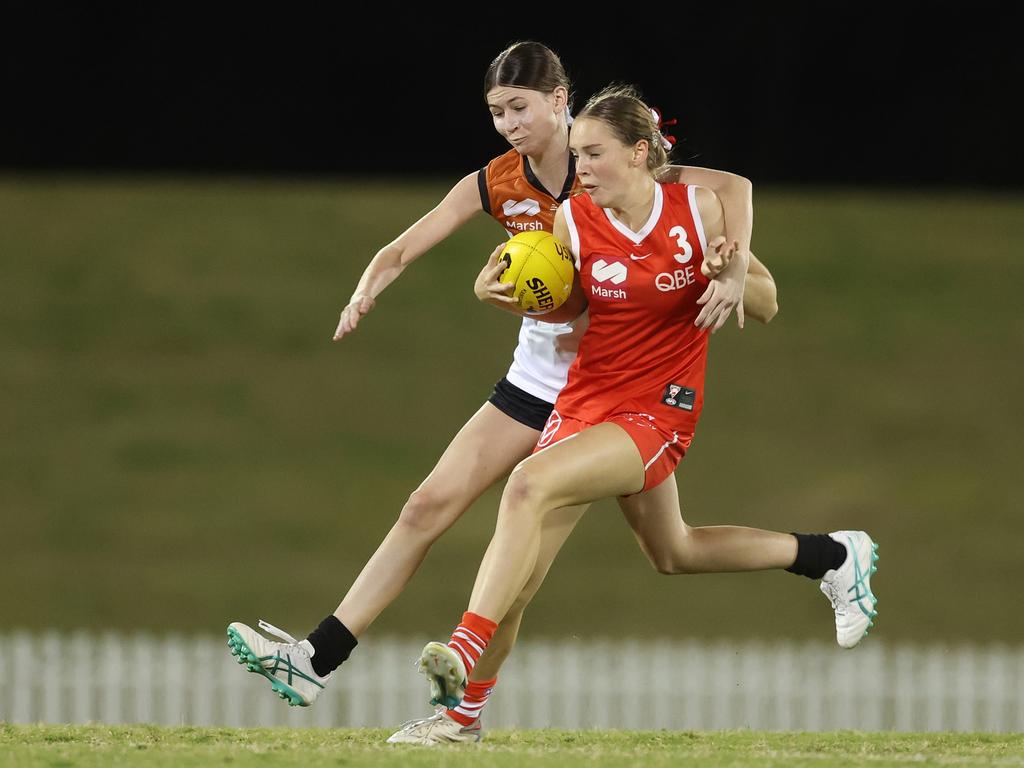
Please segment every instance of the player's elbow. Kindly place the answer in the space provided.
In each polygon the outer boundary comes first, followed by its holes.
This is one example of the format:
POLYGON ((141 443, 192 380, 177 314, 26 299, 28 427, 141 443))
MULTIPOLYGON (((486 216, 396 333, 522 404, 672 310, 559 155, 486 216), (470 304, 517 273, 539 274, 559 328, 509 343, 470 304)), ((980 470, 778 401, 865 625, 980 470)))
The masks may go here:
POLYGON ((763 324, 768 324, 777 313, 778 309, 776 305, 763 307, 759 307, 755 309, 745 308, 745 313, 746 317, 751 318, 763 324))
POLYGON ((725 197, 735 200, 742 201, 749 205, 752 201, 752 184, 750 180, 743 176, 733 173, 723 174, 724 178, 713 190, 719 199, 725 197))
POLYGON ((752 296, 749 304, 745 299, 744 306, 744 312, 747 317, 752 318, 762 323, 767 324, 773 319, 778 312, 777 294, 774 290, 774 286, 771 286, 771 290, 760 291, 756 298, 752 296))
POLYGON ((529 315, 533 318, 548 323, 571 323, 578 319, 587 307, 569 306, 564 306, 543 315, 529 315))
POLYGON ((746 177, 736 174, 731 174, 729 181, 730 186, 736 191, 746 197, 752 197, 752 182, 746 177))
POLYGON ((671 558, 651 558, 651 565, 658 574, 663 575, 677 575, 689 572, 683 568, 671 558))
POLYGON ((579 288, 575 286, 568 299, 560 306, 551 312, 541 315, 533 316, 539 320, 551 323, 570 323, 575 321, 585 312, 588 307, 588 303, 579 288))

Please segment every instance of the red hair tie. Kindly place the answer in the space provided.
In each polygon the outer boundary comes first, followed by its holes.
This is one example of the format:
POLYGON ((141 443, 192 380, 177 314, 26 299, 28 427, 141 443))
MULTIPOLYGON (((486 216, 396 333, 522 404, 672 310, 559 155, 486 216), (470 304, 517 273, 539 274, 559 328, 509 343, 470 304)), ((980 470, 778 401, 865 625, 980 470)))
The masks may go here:
POLYGON ((662 145, 666 152, 670 152, 677 140, 675 136, 666 134, 662 131, 663 127, 677 125, 678 119, 663 120, 661 111, 657 107, 652 107, 651 112, 660 136, 662 145))

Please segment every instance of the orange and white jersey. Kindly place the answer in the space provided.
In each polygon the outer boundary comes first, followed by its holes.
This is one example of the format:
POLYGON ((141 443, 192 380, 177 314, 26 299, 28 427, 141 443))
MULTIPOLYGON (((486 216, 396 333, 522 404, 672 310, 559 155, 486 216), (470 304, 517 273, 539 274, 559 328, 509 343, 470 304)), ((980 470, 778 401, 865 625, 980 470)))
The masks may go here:
MULTIPOLYGON (((527 157, 513 149, 494 159, 477 174, 482 208, 504 227, 509 237, 522 232, 539 230, 551 232, 557 207, 580 187, 575 172, 575 158, 570 156, 565 183, 556 195, 546 190, 534 174, 527 157)), ((560 323, 554 324, 531 318, 524 318, 510 369, 506 377, 513 385, 538 398, 553 403, 566 382, 568 369, 575 358, 580 337, 586 324, 584 319, 570 324, 560 323)))
POLYGON ((576 255, 580 281, 589 302, 589 326, 555 407, 560 415, 596 424, 615 413, 651 414, 681 432, 692 434, 703 403, 708 334, 693 324, 701 308, 696 302, 709 284, 701 272, 706 243, 695 195, 696 188, 685 184, 655 185, 652 215, 637 233, 615 218, 610 210, 597 207, 587 194, 574 196, 562 204, 570 236, 570 247, 576 255))
POLYGON ((521 232, 539 230, 551 232, 557 207, 580 187, 575 171, 575 158, 570 156, 565 183, 556 196, 544 188, 534 174, 527 157, 513 149, 494 159, 478 172, 478 183, 483 209, 494 218, 506 229, 510 237, 521 232))

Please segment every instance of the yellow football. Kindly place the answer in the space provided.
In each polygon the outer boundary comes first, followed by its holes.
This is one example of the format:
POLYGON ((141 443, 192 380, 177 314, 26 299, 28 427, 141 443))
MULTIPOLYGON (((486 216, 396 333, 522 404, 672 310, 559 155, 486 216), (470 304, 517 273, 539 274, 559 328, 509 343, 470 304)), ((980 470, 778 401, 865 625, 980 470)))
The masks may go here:
POLYGON ((574 259, 569 249, 549 232, 541 231, 528 231, 516 235, 509 240, 500 258, 507 266, 499 277, 499 281, 514 286, 510 295, 517 299, 519 308, 529 315, 541 315, 553 311, 565 302, 572 289, 574 270, 574 259))

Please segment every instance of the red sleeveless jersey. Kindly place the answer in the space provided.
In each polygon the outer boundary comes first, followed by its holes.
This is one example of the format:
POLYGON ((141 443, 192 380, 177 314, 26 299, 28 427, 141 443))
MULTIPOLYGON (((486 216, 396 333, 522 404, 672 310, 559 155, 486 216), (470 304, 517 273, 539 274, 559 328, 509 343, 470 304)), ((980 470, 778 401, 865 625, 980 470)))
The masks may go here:
POLYGON ((709 285, 701 270, 706 244, 695 196, 696 188, 686 184, 655 184, 654 206, 650 218, 639 233, 632 231, 582 193, 562 203, 583 290, 589 302, 590 323, 555 408, 561 415, 596 424, 616 413, 642 413, 656 416, 660 424, 692 434, 702 406, 708 335, 693 324, 702 306, 695 303, 709 285))

